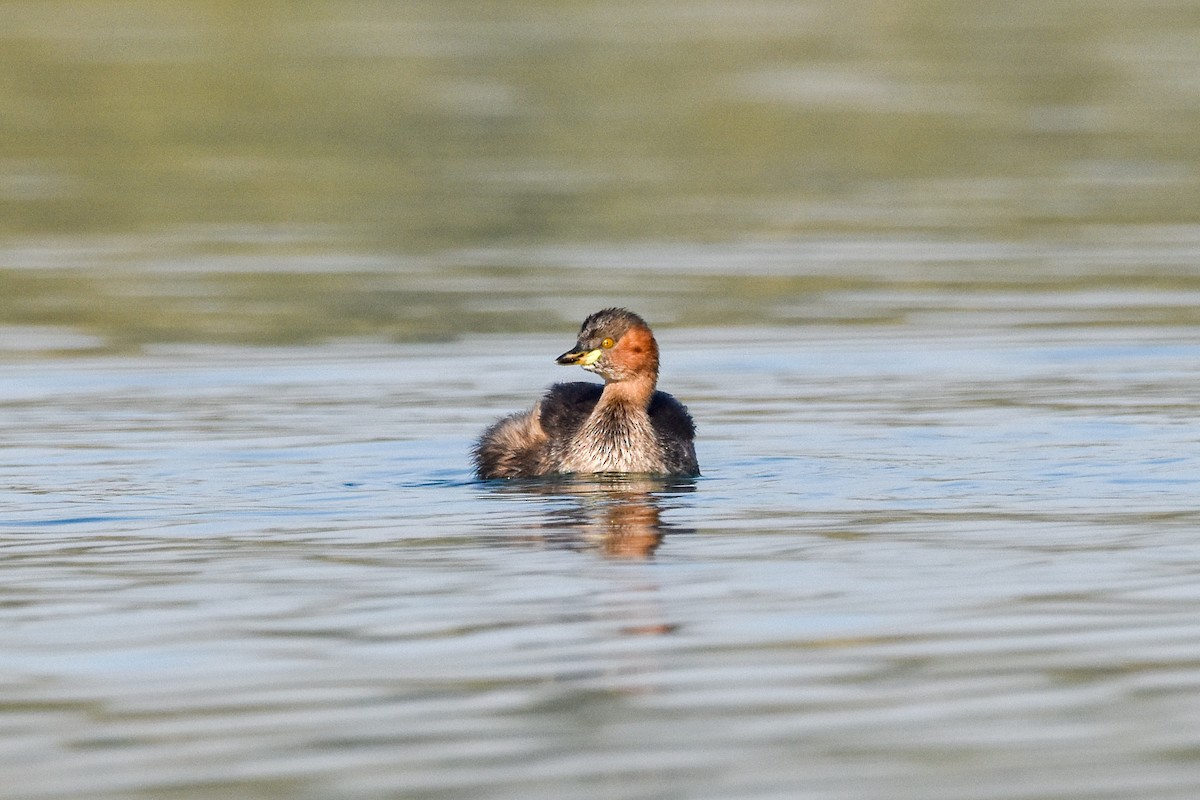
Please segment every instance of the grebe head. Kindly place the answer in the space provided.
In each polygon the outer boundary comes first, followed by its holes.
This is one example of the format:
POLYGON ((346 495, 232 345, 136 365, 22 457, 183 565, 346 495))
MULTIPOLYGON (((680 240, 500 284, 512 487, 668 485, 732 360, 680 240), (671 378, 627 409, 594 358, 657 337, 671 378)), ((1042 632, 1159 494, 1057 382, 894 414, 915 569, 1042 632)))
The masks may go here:
POLYGON ((648 380, 653 384, 657 378, 659 360, 657 344, 649 327, 641 317, 625 309, 609 308, 592 314, 584 321, 574 348, 558 357, 557 363, 561 365, 577 365, 602 376, 608 383, 638 379, 648 380))

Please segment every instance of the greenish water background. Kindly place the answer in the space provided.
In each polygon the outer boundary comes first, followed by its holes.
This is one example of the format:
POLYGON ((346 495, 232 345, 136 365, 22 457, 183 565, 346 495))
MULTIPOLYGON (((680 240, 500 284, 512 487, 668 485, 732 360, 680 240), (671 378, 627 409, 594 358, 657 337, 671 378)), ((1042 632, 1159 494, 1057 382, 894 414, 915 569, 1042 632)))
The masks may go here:
POLYGON ((935 286, 953 292, 989 284, 1040 295, 1078 287, 1198 291, 1191 260, 1200 248, 1200 46, 1200 8, 1185 2, 590 2, 142 2, 2 3, 0 110, 0 321, 35 328, 30 346, 46 341, 46 326, 97 337, 92 346, 116 350, 155 341, 308 342, 349 335, 411 340, 470 332, 555 329, 606 297, 649 308, 664 322, 739 324, 806 317, 788 306, 833 290, 935 286), (823 263, 810 252, 824 242, 861 244, 854 255, 823 263), (776 254, 770 274, 761 276, 760 245, 776 254), (1076 256, 1066 273, 1053 257, 1065 249, 1076 256))

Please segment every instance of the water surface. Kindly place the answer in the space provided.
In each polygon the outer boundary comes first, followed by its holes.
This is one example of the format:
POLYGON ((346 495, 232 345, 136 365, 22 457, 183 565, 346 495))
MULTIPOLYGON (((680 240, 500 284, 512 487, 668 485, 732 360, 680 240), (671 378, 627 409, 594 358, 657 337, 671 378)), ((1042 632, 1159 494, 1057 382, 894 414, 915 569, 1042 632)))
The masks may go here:
POLYGON ((687 400, 700 423, 703 478, 676 483, 634 479, 517 485, 472 482, 465 457, 473 432, 564 372, 549 362, 569 336, 479 337, 428 345, 349 344, 303 349, 160 348, 135 358, 85 358, 10 367, 1 384, 9 510, 4 514, 5 775, 27 797, 109 797, 326 796, 841 797, 1187 797, 1196 789, 1196 543, 1200 467, 1194 426, 1199 348, 1167 328, 973 331, 769 327, 739 331, 678 328, 665 330, 666 386, 687 400))
POLYGON ((1200 12, 1174 0, 1030 3, 850 2, 182 2, 0 3, 0 318, 0 795, 24 800, 210 798, 728 798, 1040 800, 1190 800, 1200 794, 1200 501, 1200 224, 1200 12), (665 354, 662 381, 697 417, 702 478, 475 482, 467 459, 473 437, 497 416, 527 407, 550 382, 582 375, 553 365, 588 312, 626 304, 653 322, 665 354))

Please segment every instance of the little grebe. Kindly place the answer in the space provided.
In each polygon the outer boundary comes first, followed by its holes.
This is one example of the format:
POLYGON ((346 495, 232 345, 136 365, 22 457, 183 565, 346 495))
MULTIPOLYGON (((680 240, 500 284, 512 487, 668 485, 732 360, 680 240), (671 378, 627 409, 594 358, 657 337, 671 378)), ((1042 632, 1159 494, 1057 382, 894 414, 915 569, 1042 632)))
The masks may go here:
POLYGON ((671 395, 655 390, 659 364, 658 347, 650 328, 639 316, 622 308, 609 308, 591 315, 583 322, 575 348, 557 358, 559 365, 578 365, 605 378, 604 386, 584 382, 556 383, 531 410, 503 418, 484 431, 474 448, 475 473, 481 478, 513 478, 560 474, 616 472, 696 477, 699 471, 693 443, 695 426, 685 407, 671 395))

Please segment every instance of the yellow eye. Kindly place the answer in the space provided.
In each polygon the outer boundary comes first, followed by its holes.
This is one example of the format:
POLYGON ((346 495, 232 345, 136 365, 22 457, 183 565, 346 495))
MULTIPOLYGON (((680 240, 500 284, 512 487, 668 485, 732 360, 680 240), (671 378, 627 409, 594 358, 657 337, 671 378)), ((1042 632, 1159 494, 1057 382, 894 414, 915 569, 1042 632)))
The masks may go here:
POLYGON ((607 349, 611 349, 615 345, 615 341, 610 337, 606 337, 601 343, 602 348, 607 349))

